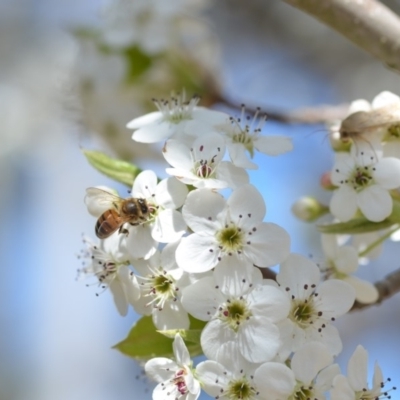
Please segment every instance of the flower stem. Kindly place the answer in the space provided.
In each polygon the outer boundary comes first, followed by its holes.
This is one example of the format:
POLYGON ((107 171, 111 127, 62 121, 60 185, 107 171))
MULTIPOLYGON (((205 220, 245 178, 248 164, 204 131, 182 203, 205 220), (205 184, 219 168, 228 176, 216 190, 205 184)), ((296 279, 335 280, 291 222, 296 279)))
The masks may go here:
POLYGON ((386 233, 380 237, 375 241, 368 246, 362 251, 358 254, 359 257, 363 257, 365 256, 376 247, 382 243, 395 232, 400 229, 400 228, 399 224, 395 224, 393 228, 391 229, 386 233))

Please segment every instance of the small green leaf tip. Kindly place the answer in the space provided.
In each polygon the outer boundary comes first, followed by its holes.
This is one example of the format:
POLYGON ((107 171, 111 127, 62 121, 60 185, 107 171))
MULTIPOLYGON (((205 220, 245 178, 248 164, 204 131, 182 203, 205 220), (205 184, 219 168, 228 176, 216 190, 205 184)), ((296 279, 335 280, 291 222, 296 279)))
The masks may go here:
POLYGON ((125 184, 132 188, 133 182, 136 177, 141 171, 141 169, 134 165, 130 163, 125 161, 112 158, 102 152, 90 150, 82 149, 82 151, 85 156, 90 164, 97 170, 101 173, 114 180, 121 183, 125 184))

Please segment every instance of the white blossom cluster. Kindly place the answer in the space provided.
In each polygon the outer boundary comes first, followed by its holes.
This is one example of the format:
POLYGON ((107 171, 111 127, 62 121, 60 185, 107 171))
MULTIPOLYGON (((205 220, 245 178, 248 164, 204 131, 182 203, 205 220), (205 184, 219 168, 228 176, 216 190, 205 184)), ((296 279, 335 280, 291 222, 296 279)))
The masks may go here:
MULTIPOLYGON (((309 221, 326 211, 330 211, 334 218, 334 222, 349 223, 355 219, 362 218, 373 223, 382 223, 390 217, 394 209, 394 201, 399 197, 400 183, 400 97, 388 91, 384 91, 376 96, 371 103, 362 99, 354 101, 350 105, 347 117, 341 121, 337 121, 330 126, 331 142, 335 151, 335 160, 331 171, 322 178, 322 186, 332 191, 330 202, 326 210, 312 198, 303 198, 296 202, 293 208, 294 213, 301 219, 309 221)), ((340 279, 352 285, 356 292, 356 301, 366 304, 377 302, 378 292, 373 284, 354 275, 361 264, 366 264, 369 259, 379 257, 383 241, 389 237, 397 241, 400 226, 394 221, 389 228, 351 235, 321 235, 322 247, 326 260, 320 266, 326 278, 340 279)))
POLYGON ((336 160, 331 173, 331 181, 337 188, 334 192, 330 204, 330 212, 339 220, 345 222, 354 217, 357 211, 361 212, 368 220, 375 222, 381 222, 391 214, 393 203, 390 191, 400 188, 400 97, 390 92, 383 92, 374 98, 371 104, 364 100, 357 100, 351 104, 349 116, 341 122, 338 134, 342 141, 351 141, 351 147, 350 152, 336 152, 336 160))
MULTIPOLYGON (((149 360, 145 366, 145 372, 158 383, 153 393, 154 400, 196 400, 203 390, 215 399, 267 400, 326 399, 329 392, 332 400, 388 398, 380 369, 376 366, 372 389, 367 384, 367 352, 359 345, 350 360, 347 375, 333 361, 342 349, 340 335, 333 322, 351 309, 357 294, 357 287, 350 277, 342 278, 358 266, 358 253, 352 246, 339 247, 336 241, 327 236, 323 241, 329 268, 343 269, 339 279, 326 269, 324 275, 312 260, 290 251, 290 237, 283 227, 265 221, 266 205, 257 188, 250 183, 246 169, 258 167, 251 159, 255 151, 277 156, 293 149, 288 137, 262 135, 261 130, 266 118, 258 115, 247 120, 244 111, 239 119, 197 105, 199 100, 196 96, 187 102, 183 95, 167 100, 156 101, 157 111, 132 120, 127 126, 133 130, 133 140, 147 143, 164 142, 163 155, 169 166, 166 170, 168 177, 160 181, 152 170, 142 171, 134 181, 131 196, 147 206, 146 218, 137 223, 125 223, 107 211, 117 201, 109 188, 89 189, 85 200, 90 214, 109 223, 111 218, 117 219, 121 228, 95 245, 87 238, 87 264, 80 272, 96 276, 102 286, 110 288, 120 315, 126 315, 130 304, 140 315, 151 315, 157 330, 190 330, 189 315, 206 323, 200 338, 201 349, 208 359, 194 366, 181 335, 176 334, 173 344, 174 360, 159 357, 149 360), (280 269, 275 279, 264 279, 261 271, 278 264, 280 269), (220 189, 231 189, 226 199, 220 193, 220 189)), ((358 207, 365 204, 371 215, 380 215, 366 195, 359 201, 360 194, 369 188, 379 200, 387 191, 400 185, 388 168, 400 168, 400 160, 380 155, 380 149, 373 147, 366 158, 366 149, 338 158, 331 180, 339 186, 332 201, 332 210, 350 208, 342 220, 352 217, 358 207), (355 183, 349 184, 350 169, 355 183), (359 173, 356 165, 363 165, 359 173)))

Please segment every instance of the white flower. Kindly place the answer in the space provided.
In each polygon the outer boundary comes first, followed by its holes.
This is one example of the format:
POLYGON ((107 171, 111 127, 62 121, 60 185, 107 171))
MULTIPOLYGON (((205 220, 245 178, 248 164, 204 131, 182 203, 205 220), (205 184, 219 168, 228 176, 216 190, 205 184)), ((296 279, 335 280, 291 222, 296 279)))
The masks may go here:
POLYGON ((197 365, 196 370, 197 375, 202 384, 204 391, 214 398, 221 400, 253 400, 262 399, 253 380, 254 368, 248 368, 242 364, 236 364, 227 353, 226 362, 223 364, 210 360, 205 361, 197 365))
POLYGON ((129 304, 134 305, 140 296, 140 290, 139 285, 135 276, 129 269, 129 262, 126 250, 121 243, 122 235, 114 234, 107 239, 100 241, 100 245, 96 245, 88 238, 84 236, 84 242, 87 248, 80 256, 83 260, 85 266, 77 272, 80 276, 94 275, 98 280, 100 285, 104 288, 108 287, 112 293, 115 304, 119 313, 124 317, 127 313, 129 304))
POLYGON ((266 207, 261 195, 254 186, 247 184, 235 189, 227 200, 217 193, 207 189, 198 189, 189 193, 182 211, 185 221, 194 233, 182 239, 177 250, 176 257, 178 265, 187 272, 204 272, 213 268, 224 258, 235 254, 250 265, 254 264, 260 267, 270 267, 285 259, 289 255, 290 237, 284 229, 275 224, 262 222, 266 212, 266 207))
POLYGON ((154 358, 148 361, 145 365, 145 371, 148 376, 159 383, 153 391, 153 400, 195 400, 199 397, 201 389, 199 381, 195 378, 189 353, 182 338, 177 333, 173 343, 173 350, 176 362, 167 358, 154 358))
POLYGON ((209 358, 222 363, 228 352, 236 362, 243 363, 243 358, 249 363, 259 363, 271 360, 277 353, 281 344, 276 323, 287 316, 290 307, 288 298, 279 290, 271 286, 257 284, 253 286, 245 285, 247 291, 240 295, 231 295, 236 290, 229 287, 219 287, 212 277, 206 277, 183 289, 182 302, 185 309, 197 319, 209 321, 203 330, 201 336, 201 345, 205 355, 209 358))
POLYGON ((333 357, 327 348, 323 344, 316 342, 310 342, 294 353, 290 365, 296 380, 296 386, 293 395, 294 398, 305 398, 325 400, 324 392, 330 389, 334 378, 340 373, 340 369, 337 364, 331 365, 333 361, 333 357))
MULTIPOLYGON (((320 271, 314 263, 305 257, 295 254, 291 254, 286 261, 282 263, 276 279, 281 290, 287 295, 291 302, 291 308, 288 318, 278 324, 281 330, 281 337, 283 345, 280 351, 285 359, 285 354, 289 355, 291 351, 296 351, 309 342, 314 341, 324 343, 333 355, 338 355, 343 347, 337 329, 330 323, 338 317, 348 312, 355 300, 355 291, 348 283, 338 280, 330 280, 320 283, 320 271)), ((268 284, 277 285, 275 281, 268 281, 268 284)))
POLYGON ((175 210, 182 206, 186 198, 188 191, 187 187, 173 177, 165 179, 157 183, 157 176, 152 170, 145 170, 138 175, 134 181, 131 193, 132 197, 144 198, 151 207, 155 210, 151 215, 151 217, 144 227, 149 229, 152 238, 157 241, 163 243, 169 243, 177 240, 186 232, 186 226, 181 213, 175 210))
POLYGON ((374 285, 369 282, 351 275, 357 271, 359 263, 357 250, 351 246, 338 246, 336 235, 322 235, 321 237, 322 247, 327 259, 325 264, 321 268, 329 279, 340 279, 350 284, 354 288, 356 295, 356 300, 362 303, 374 303, 378 298, 379 293, 374 285))
POLYGON ((221 136, 214 133, 202 135, 194 141, 190 148, 184 143, 178 140, 171 139, 166 142, 162 153, 167 161, 173 168, 167 168, 166 172, 174 176, 182 182, 200 188, 222 189, 227 187, 234 188, 249 182, 248 173, 243 169, 235 166, 230 162, 226 161, 222 161, 225 151, 225 145, 224 140, 221 136))
POLYGON ((312 399, 325 400, 324 392, 330 388, 333 378, 341 372, 337 364, 331 365, 333 358, 325 346, 320 343, 315 342, 311 342, 300 349, 294 354, 290 362, 290 369, 284 364, 276 362, 267 362, 258 367, 254 374, 254 381, 258 390, 260 391, 260 398, 268 400, 273 399, 291 400, 298 399, 312 399))
POLYGON ((141 294, 141 299, 134 304, 135 311, 142 315, 152 315, 153 322, 157 329, 161 330, 178 329, 188 329, 190 324, 187 312, 182 306, 180 299, 182 291, 190 282, 188 276, 176 265, 175 258, 175 254, 177 243, 172 243, 165 246, 161 254, 157 251, 149 260, 138 260, 134 262, 134 267, 138 274, 138 280, 140 284, 141 294))
POLYGON ((347 378, 343 375, 338 375, 333 381, 333 388, 330 392, 331 400, 369 400, 388 399, 392 398, 388 394, 389 390, 384 390, 385 381, 384 382, 381 370, 376 362, 373 379, 373 385, 371 389, 368 388, 367 374, 368 370, 368 352, 359 344, 349 361, 347 371, 347 378))
POLYGON ((184 133, 194 136, 215 131, 214 126, 223 122, 228 118, 227 114, 202 107, 196 107, 200 97, 194 97, 186 103, 184 91, 181 96, 173 97, 169 100, 153 100, 159 110, 134 119, 127 124, 127 128, 135 130, 133 134, 132 139, 139 142, 152 143, 162 141, 176 134, 180 134, 184 133))
POLYGON ((253 158, 255 149, 265 154, 274 156, 282 154, 292 150, 293 146, 291 138, 283 136, 261 136, 261 131, 267 119, 267 115, 259 116, 259 108, 251 121, 245 116, 245 107, 242 106, 241 118, 235 118, 231 117, 222 125, 218 126, 218 131, 224 134, 226 138, 227 145, 230 157, 234 165, 248 169, 256 169, 259 167, 248 158, 247 153, 253 158))
POLYGON ((373 153, 366 153, 362 152, 357 155, 343 154, 337 160, 333 168, 331 176, 332 183, 339 187, 334 192, 330 202, 330 210, 333 215, 341 221, 346 222, 353 218, 359 208, 367 219, 374 222, 380 222, 386 218, 391 214, 393 201, 388 190, 400 187, 400 160, 395 158, 385 158, 378 161, 373 153))

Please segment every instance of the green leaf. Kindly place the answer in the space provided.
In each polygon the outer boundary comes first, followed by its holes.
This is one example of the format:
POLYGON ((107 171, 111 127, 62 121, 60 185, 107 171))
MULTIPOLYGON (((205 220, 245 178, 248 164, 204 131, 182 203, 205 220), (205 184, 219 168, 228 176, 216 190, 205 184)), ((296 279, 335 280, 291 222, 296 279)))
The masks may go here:
POLYGON ((103 174, 114 180, 125 184, 131 187, 135 178, 142 171, 138 167, 128 162, 112 158, 101 152, 88 150, 83 149, 82 151, 90 164, 96 169, 103 174))
POLYGON ((126 60, 127 64, 127 74, 126 79, 128 83, 131 83, 141 76, 145 72, 151 67, 153 61, 151 57, 145 53, 137 46, 135 46, 124 49, 123 54, 126 60))
MULTIPOLYGON (((165 336, 155 329, 151 316, 144 316, 134 325, 125 339, 118 343, 113 347, 128 356, 140 360, 146 360, 155 357, 173 357, 173 353, 172 348, 173 338, 165 336)), ((202 350, 199 341, 199 337, 197 342, 191 342, 182 335, 183 339, 188 342, 186 344, 192 357, 194 357, 202 354, 202 350)), ((190 334, 191 340, 194 340, 198 330, 201 334, 201 329, 205 324, 205 322, 196 320, 194 318, 190 318, 193 325, 193 329, 187 330, 187 332, 191 331, 193 333, 190 334)))
POLYGON ((321 225, 317 226, 318 230, 322 233, 331 234, 357 234, 371 232, 391 227, 395 222, 389 219, 385 219, 384 221, 376 223, 368 220, 364 218, 358 218, 347 222, 341 223, 337 223, 326 225, 321 225))

